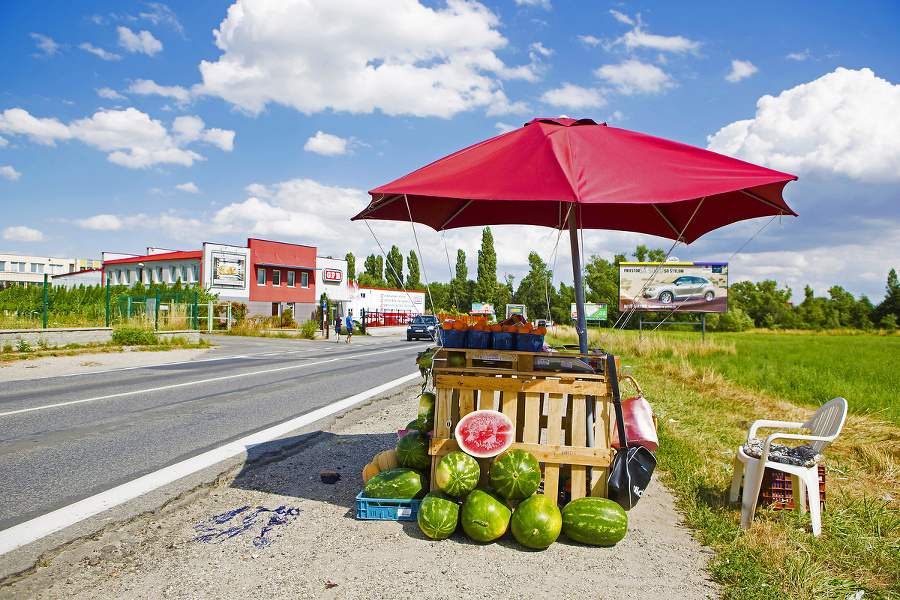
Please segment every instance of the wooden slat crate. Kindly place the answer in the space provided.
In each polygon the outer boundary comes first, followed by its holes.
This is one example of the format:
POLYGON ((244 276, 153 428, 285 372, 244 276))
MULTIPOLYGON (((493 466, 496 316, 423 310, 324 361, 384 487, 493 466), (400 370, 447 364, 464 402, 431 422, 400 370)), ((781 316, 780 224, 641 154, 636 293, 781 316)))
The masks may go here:
MULTIPOLYGON (((435 356, 433 375, 436 394, 435 428, 430 451, 433 456, 432 472, 442 457, 459 448, 453 437, 456 424, 461 417, 475 410, 492 409, 505 413, 516 426, 516 438, 511 447, 528 450, 545 466, 543 493, 554 499, 558 497, 560 473, 567 470, 571 478, 571 499, 584 497, 588 491, 594 496, 606 496, 606 479, 612 459, 611 435, 614 418, 609 385, 605 375, 572 373, 539 372, 531 370, 533 357, 546 355, 518 352, 482 350, 449 350, 466 353, 466 368, 446 368, 447 350, 440 350, 435 356), (594 447, 587 447, 586 413, 588 398, 593 396, 595 422, 594 447), (481 361, 494 359, 497 354, 507 357, 509 366, 475 366, 481 361), (589 466, 592 474, 589 487, 587 479, 589 466)), ((482 485, 488 482, 489 459, 481 459, 482 485)))

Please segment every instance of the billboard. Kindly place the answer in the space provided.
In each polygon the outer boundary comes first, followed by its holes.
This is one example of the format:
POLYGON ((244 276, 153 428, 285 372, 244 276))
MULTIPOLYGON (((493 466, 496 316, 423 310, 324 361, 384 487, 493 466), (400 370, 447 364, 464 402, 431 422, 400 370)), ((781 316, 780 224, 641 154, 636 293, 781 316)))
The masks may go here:
POLYGON ((246 259, 244 255, 233 253, 217 251, 211 252, 212 262, 212 286, 240 287, 241 288, 245 287, 246 277, 246 259))
POLYGON ((728 263, 672 262, 661 263, 636 262, 619 264, 619 310, 666 311, 727 313, 728 263))
MULTIPOLYGON (((585 321, 607 321, 607 303, 584 303, 585 321)), ((571 316, 574 323, 577 319, 577 313, 576 304, 572 303, 571 306, 571 316)))

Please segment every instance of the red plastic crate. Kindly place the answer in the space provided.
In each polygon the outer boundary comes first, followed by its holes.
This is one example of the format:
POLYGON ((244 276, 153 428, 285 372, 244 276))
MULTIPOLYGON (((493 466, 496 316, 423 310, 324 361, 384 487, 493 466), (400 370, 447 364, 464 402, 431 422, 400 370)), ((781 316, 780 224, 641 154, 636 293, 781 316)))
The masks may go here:
MULTIPOLYGON (((794 509, 792 482, 791 475, 767 468, 766 467, 757 502, 758 507, 770 507, 776 509, 794 509)), ((818 470, 820 505, 824 510, 825 498, 825 466, 820 464, 818 470)), ((807 509, 809 509, 809 503, 807 499, 807 509)))

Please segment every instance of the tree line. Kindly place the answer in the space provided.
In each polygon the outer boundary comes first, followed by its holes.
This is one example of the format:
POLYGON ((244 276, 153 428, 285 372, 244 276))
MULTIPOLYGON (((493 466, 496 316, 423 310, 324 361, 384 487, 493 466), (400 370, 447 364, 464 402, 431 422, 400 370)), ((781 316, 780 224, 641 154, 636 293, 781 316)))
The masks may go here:
MULTIPOLYGON (((464 250, 457 251, 454 277, 448 283, 430 282, 427 290, 423 282, 417 255, 411 250, 405 260, 397 246, 392 246, 386 257, 374 254, 367 256, 357 275, 355 255, 348 253, 348 280, 357 282, 359 286, 426 291, 426 306, 435 312, 463 314, 470 311, 473 303, 492 303, 499 314, 507 304, 524 304, 531 319, 547 319, 557 323, 571 323, 571 304, 575 302, 574 288, 561 282, 554 286, 552 271, 534 250, 528 254, 529 273, 518 282, 508 274, 498 281, 496 256, 490 227, 483 228, 475 279, 470 279, 464 250)), ((743 281, 730 284, 728 294, 728 311, 722 314, 713 313, 706 316, 707 328, 714 331, 741 331, 753 328, 819 330, 850 328, 868 331, 880 330, 897 331, 900 318, 900 283, 895 269, 891 269, 887 278, 884 299, 876 304, 864 295, 857 298, 837 284, 828 290, 828 297, 816 297, 810 286, 805 287, 803 300, 795 303, 792 290, 771 280, 755 283, 743 281)), ((619 297, 619 265, 627 260, 624 252, 610 261, 592 254, 584 263, 585 302, 608 304, 608 325, 616 323, 627 328, 637 328, 636 319, 620 324, 619 297)), ((665 251, 639 245, 629 257, 639 262, 661 262, 665 260, 665 251)), ((680 312, 678 321, 700 321, 700 315, 680 312)))

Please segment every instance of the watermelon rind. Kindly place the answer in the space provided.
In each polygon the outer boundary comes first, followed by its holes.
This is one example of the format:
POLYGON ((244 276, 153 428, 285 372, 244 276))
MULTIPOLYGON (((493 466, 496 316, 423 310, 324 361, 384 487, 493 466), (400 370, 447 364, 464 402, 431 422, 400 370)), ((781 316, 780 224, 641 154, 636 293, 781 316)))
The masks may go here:
POLYGON ((456 442, 464 452, 477 458, 491 458, 507 450, 514 440, 515 434, 515 428, 510 418, 501 412, 490 410, 478 410, 470 413, 460 418, 455 428, 454 435, 456 442))
POLYGON ((443 457, 435 468, 433 485, 452 496, 463 496, 474 490, 478 483, 480 476, 480 467, 476 459, 461 451, 453 451, 443 457))
POLYGON ((411 499, 423 497, 428 491, 426 480, 423 474, 415 469, 401 467, 399 468, 380 472, 372 476, 366 484, 363 493, 363 497, 375 499, 411 499))
POLYGON ((396 447, 397 458, 400 466, 415 469, 423 470, 430 469, 432 460, 429 453, 430 441, 430 436, 419 431, 410 431, 398 440, 396 447))
POLYGON ((493 488, 503 497, 512 500, 522 500, 534 494, 541 482, 541 472, 540 465, 537 460, 530 452, 520 449, 512 449, 502 453, 495 458, 489 470, 490 481, 493 488))
POLYGON ((417 515, 417 521, 423 533, 433 539, 444 539, 450 536, 456 529, 459 518, 459 503, 447 494, 441 491, 432 491, 425 495, 419 507, 417 515))
POLYGON ((528 548, 537 549, 542 549, 547 547, 557 540, 562 530, 562 516, 557 504, 550 498, 541 494, 536 494, 529 497, 518 504, 510 519, 510 529, 517 541, 528 548))
POLYGON ((502 497, 492 490, 484 488, 477 488, 470 493, 464 501, 460 513, 460 521, 466 534, 475 541, 484 542, 490 542, 500 537, 507 531, 512 512, 502 497))
POLYGON ((617 503, 605 498, 593 497, 585 497, 568 502, 562 511, 562 533, 572 540, 589 545, 604 546, 612 546, 622 540, 626 535, 628 523, 627 515, 624 509, 617 503))

